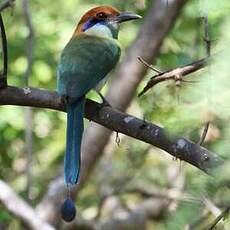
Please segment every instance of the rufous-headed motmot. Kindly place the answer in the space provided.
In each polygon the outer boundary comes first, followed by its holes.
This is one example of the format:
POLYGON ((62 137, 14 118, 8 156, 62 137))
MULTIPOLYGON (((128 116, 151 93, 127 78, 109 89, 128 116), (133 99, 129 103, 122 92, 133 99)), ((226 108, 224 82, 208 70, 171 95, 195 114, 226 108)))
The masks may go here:
MULTIPOLYGON (((108 6, 101 6, 89 10, 81 19, 72 37, 63 50, 61 56, 58 66, 57 79, 57 90, 59 94, 65 96, 67 105, 67 133, 66 150, 64 164, 64 172, 65 184, 69 187, 77 183, 79 178, 81 159, 80 153, 83 128, 83 122, 85 102, 85 96, 89 90, 96 88, 98 90, 109 72, 114 68, 120 57, 120 46, 117 41, 120 23, 127 21, 141 18, 139 15, 127 12, 120 12, 116 9, 108 6)), ((74 204, 70 197, 67 197, 61 208, 62 216, 65 221, 71 221, 75 216, 76 212, 74 204)))

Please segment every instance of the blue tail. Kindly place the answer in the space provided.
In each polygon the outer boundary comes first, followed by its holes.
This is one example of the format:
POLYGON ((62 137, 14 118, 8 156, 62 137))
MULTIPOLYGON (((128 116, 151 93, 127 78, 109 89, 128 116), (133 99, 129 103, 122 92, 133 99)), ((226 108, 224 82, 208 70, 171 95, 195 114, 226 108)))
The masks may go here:
POLYGON ((83 119, 84 115, 85 99, 84 97, 72 103, 68 103, 67 106, 67 136, 66 151, 64 165, 64 172, 65 182, 67 185, 70 184, 74 185, 78 182, 79 172, 80 174, 81 152, 81 145, 82 135, 84 127, 84 123, 83 119))

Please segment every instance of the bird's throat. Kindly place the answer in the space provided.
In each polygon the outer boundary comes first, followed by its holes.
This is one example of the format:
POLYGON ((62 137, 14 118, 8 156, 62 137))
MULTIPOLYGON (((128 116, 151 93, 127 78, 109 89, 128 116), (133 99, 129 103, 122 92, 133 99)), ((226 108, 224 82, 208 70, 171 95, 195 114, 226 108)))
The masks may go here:
POLYGON ((104 24, 96 23, 98 24, 96 24, 84 32, 87 34, 101 37, 108 38, 115 38, 117 37, 117 33, 116 35, 113 30, 108 26, 104 24))

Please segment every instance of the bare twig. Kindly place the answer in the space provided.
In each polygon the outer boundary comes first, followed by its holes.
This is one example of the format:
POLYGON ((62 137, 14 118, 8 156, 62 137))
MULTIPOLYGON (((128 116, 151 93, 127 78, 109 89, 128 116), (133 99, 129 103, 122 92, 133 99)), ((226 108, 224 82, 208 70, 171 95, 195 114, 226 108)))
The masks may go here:
MULTIPOLYGON (((26 189, 28 198, 30 199, 31 178, 32 155, 33 147, 33 129, 33 113, 32 108, 26 108, 25 111, 25 148, 27 160, 27 164, 26 168, 27 174, 27 184, 26 189)), ((29 78, 31 74, 32 70, 33 58, 34 30, 32 24, 31 16, 29 8, 28 0, 23 0, 23 10, 25 21, 28 31, 26 50, 27 62, 27 67, 24 76, 24 81, 26 86, 30 85, 29 84, 29 78)))
POLYGON ((229 214, 230 210, 230 206, 228 206, 214 221, 208 229, 209 230, 213 230, 217 224, 218 224, 221 219, 224 218, 229 214))
POLYGON ((206 51, 207 57, 210 57, 211 53, 211 42, 209 34, 209 28, 208 17, 206 16, 203 17, 204 23, 204 39, 206 46, 206 51))
MULTIPOLYGON (((122 133, 158 147, 164 150, 174 156, 189 163, 206 172, 210 172, 210 170, 223 162, 217 155, 184 138, 172 137, 162 128, 156 125, 119 111, 107 106, 103 107, 99 104, 90 100, 87 100, 86 109, 86 118, 96 122, 114 131, 122 133)), ((55 109, 64 111, 65 106, 61 97, 54 92, 50 92, 46 90, 31 88, 26 88, 8 87, 0 91, 0 105, 13 105, 30 106, 55 109)))
POLYGON ((173 188, 162 190, 164 189, 157 189, 159 188, 152 189, 140 187, 132 187, 134 188, 129 188, 124 190, 124 193, 135 193, 139 194, 145 198, 155 197, 165 199, 180 201, 186 201, 197 202, 201 202, 201 200, 187 193, 180 191, 177 189, 171 189, 173 188))
POLYGON ((0 13, 0 20, 1 36, 2 44, 3 60, 3 70, 1 74, 0 75, 0 89, 6 87, 7 85, 7 79, 8 63, 8 56, 7 43, 7 39, 6 35, 5 30, 3 19, 0 13))
POLYGON ((8 0, 4 1, 2 4, 1 2, 0 8, 0 12, 1 12, 7 8, 9 7, 13 7, 14 5, 15 0, 8 0))
POLYGON ((31 107, 27 107, 29 108, 25 108, 24 114, 25 126, 25 144, 26 162, 26 170, 27 178, 26 191, 28 200, 31 199, 31 186, 32 182, 31 178, 32 168, 32 161, 33 143, 33 111, 31 107))
POLYGON ((207 135, 210 123, 211 122, 207 122, 205 125, 203 132, 200 139, 198 143, 200 145, 202 145, 205 140, 205 139, 207 135))
POLYGON ((120 136, 119 138, 119 134, 120 133, 116 132, 115 143, 116 141, 117 146, 119 146, 121 141, 120 136))
MULTIPOLYGON (((205 67, 208 63, 208 59, 201 59, 197 61, 184 66, 178 67, 174 69, 166 71, 162 73, 160 73, 152 77, 144 88, 139 94, 138 96, 140 97, 141 96, 145 93, 151 88, 157 84, 164 81, 169 80, 177 80, 178 76, 182 77, 197 71, 205 67)), ((180 79, 183 81, 185 81, 186 80, 180 79)))
MULTIPOLYGON (((210 58, 211 52, 211 42, 209 34, 209 30, 208 17, 206 16, 203 17, 204 21, 204 39, 206 46, 206 54, 208 58, 210 58)), ((210 122, 208 121, 205 125, 203 132, 200 139, 198 143, 200 145, 202 145, 205 140, 206 136, 208 132, 210 122)))
POLYGON ((31 229, 38 230, 42 229, 47 230, 54 230, 54 228, 50 225, 39 218, 31 206, 30 206, 21 198, 4 182, 0 180, 0 202, 6 207, 8 211, 18 218, 23 221, 25 225, 29 227, 31 229))
POLYGON ((151 65, 146 62, 142 57, 138 57, 138 60, 142 63, 148 68, 154 71, 155 72, 157 72, 159 74, 163 73, 162 72, 158 70, 151 65))
POLYGON ((24 78, 25 82, 25 85, 28 86, 29 84, 29 76, 30 76, 32 71, 33 57, 34 36, 34 31, 32 23, 31 16, 29 8, 28 0, 23 0, 23 10, 24 14, 25 22, 26 25, 28 30, 27 43, 26 51, 27 55, 27 68, 25 72, 24 78))
POLYGON ((205 206, 213 215, 217 217, 218 216, 221 214, 221 210, 208 198, 204 196, 202 196, 202 200, 205 206))

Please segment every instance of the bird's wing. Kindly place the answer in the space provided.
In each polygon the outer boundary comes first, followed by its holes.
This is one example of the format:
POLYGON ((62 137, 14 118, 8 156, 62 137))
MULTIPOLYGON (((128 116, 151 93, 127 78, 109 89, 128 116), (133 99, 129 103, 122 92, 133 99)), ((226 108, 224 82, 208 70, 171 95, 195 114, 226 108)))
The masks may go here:
POLYGON ((59 93, 68 96, 72 98, 79 98, 87 93, 91 89, 95 87, 114 67, 119 59, 120 53, 120 47, 115 39, 110 39, 104 38, 88 35, 80 35, 70 40, 70 41, 63 50, 58 68, 58 83, 57 88, 59 93))

